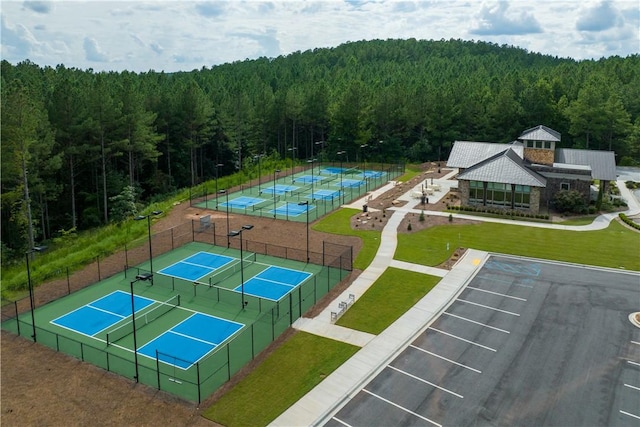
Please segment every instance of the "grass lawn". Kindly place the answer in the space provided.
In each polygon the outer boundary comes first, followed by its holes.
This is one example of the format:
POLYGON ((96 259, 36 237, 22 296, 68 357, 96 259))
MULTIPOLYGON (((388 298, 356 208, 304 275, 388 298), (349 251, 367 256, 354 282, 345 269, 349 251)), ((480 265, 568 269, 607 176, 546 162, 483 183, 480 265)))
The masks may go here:
POLYGON ((242 381, 205 411, 203 416, 215 422, 229 427, 236 426, 265 426, 278 416, 359 350, 359 347, 298 331, 294 336, 282 345, 242 381))
POLYGON ((375 256, 380 244, 381 232, 377 231, 372 231, 352 230, 350 220, 352 216, 360 212, 356 209, 342 208, 328 215, 312 226, 314 230, 335 234, 356 236, 361 238, 363 242, 363 246, 354 261, 354 268, 364 270, 371 262, 375 256))
POLYGON ((398 234, 398 246, 394 258, 400 260, 425 265, 434 266, 446 261, 456 247, 468 247, 486 251, 584 264, 631 270, 640 270, 640 257, 637 252, 640 247, 640 234, 624 227, 614 220, 607 229, 595 231, 568 231, 490 223, 484 223, 473 225, 455 225, 455 219, 453 225, 439 226, 408 234, 398 234))
POLYGON ((441 278, 394 268, 388 268, 380 277, 367 291, 339 320, 337 324, 346 327, 374 334, 379 334, 402 315, 425 295, 439 282, 441 278))

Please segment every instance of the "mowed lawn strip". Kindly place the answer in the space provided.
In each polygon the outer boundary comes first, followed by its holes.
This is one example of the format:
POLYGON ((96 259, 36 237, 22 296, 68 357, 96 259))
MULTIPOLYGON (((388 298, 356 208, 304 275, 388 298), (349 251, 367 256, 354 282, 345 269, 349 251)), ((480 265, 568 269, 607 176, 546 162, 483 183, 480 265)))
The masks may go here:
POLYGON ((215 422, 229 427, 240 426, 263 426, 267 425, 330 374, 360 349, 359 347, 310 334, 303 332, 296 332, 296 334, 279 347, 251 373, 210 407, 204 411, 203 416, 215 422))
POLYGON ((375 282, 337 322, 338 325, 377 335, 383 331, 423 297, 439 282, 442 278, 389 267, 375 282))
POLYGON ((485 223, 470 225, 455 225, 455 218, 452 225, 436 226, 418 232, 398 234, 398 246, 393 259, 430 266, 436 266, 448 259, 456 247, 472 248, 485 251, 598 266, 640 271, 640 257, 637 252, 640 245, 640 233, 627 229, 614 220, 606 229, 594 231, 571 231, 492 223, 485 223))
POLYGON ((354 262, 353 268, 357 269, 364 270, 371 262, 375 256, 380 245, 381 231, 369 231, 353 230, 351 227, 351 217, 359 212, 357 209, 344 208, 336 211, 328 215, 311 227, 315 230, 328 233, 344 235, 350 235, 360 237, 364 243, 354 262))

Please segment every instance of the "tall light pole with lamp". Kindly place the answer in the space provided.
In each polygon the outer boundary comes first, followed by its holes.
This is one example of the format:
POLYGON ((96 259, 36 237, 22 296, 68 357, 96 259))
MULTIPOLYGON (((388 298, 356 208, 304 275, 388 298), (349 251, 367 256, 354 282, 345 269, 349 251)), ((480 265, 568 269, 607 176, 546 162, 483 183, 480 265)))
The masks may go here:
POLYGON ((254 160, 258 159, 258 188, 259 194, 261 191, 261 158, 264 157, 265 154, 257 154, 259 155, 254 155, 254 160))
POLYGON ((224 166, 223 164, 219 163, 217 164, 216 165, 216 177, 215 181, 216 201, 216 210, 218 210, 218 196, 219 192, 218 185, 219 172, 219 168, 224 166))
POLYGON ((150 267, 150 271, 153 275, 153 257, 152 253, 151 232, 151 216, 155 216, 160 215, 162 211, 155 210, 149 214, 145 215, 138 215, 133 219, 137 221, 147 218, 148 232, 149 257, 150 267))
POLYGON ((275 219, 276 215, 275 211, 277 206, 276 195, 276 186, 277 174, 281 172, 279 169, 275 169, 274 171, 273 188, 274 208, 274 217, 275 219))
POLYGON ((303 201, 298 203, 298 205, 302 206, 306 206, 306 254, 307 262, 308 264, 310 260, 309 241, 309 214, 310 206, 308 201, 303 201))
POLYGON ((311 191, 312 201, 314 198, 314 162, 318 161, 317 160, 316 158, 313 158, 306 161, 311 164, 311 191))
POLYGON ((30 301, 30 306, 32 325, 32 338, 35 343, 36 341, 36 329, 34 311, 35 307, 35 303, 34 290, 32 284, 30 272, 30 265, 29 260, 33 253, 38 252, 43 252, 47 248, 44 246, 36 246, 25 252, 26 266, 27 272, 28 286, 30 301))
POLYGON ((134 378, 138 384, 139 380, 138 358, 137 353, 137 336, 135 320, 135 300, 134 289, 133 285, 139 281, 145 281, 152 280, 153 274, 151 273, 143 273, 136 276, 135 280, 130 282, 131 308, 132 317, 133 337, 135 374, 134 378))
POLYGON ((243 246, 242 235, 243 231, 247 230, 251 230, 254 226, 250 224, 246 225, 243 225, 240 230, 235 230, 228 232, 228 236, 231 237, 239 236, 240 240, 240 255, 241 277, 241 289, 242 309, 244 310, 247 304, 245 300, 244 286, 243 263, 243 246))
POLYGON ((219 194, 225 194, 226 196, 226 214, 227 234, 227 248, 231 247, 230 246, 229 231, 230 233, 229 216, 229 206, 228 191, 225 189, 221 189, 220 191, 219 189, 219 194))
POLYGON ((291 147, 287 149, 289 150, 287 151, 291 151, 292 155, 291 159, 292 176, 291 177, 293 183, 295 172, 294 166, 295 158, 295 152, 297 149, 297 147, 291 147))
POLYGON ((336 154, 340 156, 340 189, 342 197, 342 204, 344 204, 344 196, 343 177, 343 157, 345 153, 346 155, 346 151, 343 150, 336 153, 336 154))

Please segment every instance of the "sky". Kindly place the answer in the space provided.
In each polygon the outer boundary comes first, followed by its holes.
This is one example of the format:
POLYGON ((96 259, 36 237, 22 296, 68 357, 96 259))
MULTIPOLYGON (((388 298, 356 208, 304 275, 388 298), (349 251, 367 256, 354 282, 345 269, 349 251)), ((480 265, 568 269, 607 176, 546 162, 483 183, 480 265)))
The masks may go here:
POLYGON ((27 60, 42 66, 64 65, 69 68, 90 69, 97 71, 189 71, 231 62, 262 57, 274 58, 298 51, 337 46, 350 41, 389 39, 445 40, 450 39, 478 40, 521 47, 529 51, 581 60, 640 53, 640 0, 497 0, 490 1, 468 0, 321 0, 260 1, 256 0, 206 1, 168 0, 142 1, 116 0, 112 1, 0 0, 2 58, 14 64, 27 60))

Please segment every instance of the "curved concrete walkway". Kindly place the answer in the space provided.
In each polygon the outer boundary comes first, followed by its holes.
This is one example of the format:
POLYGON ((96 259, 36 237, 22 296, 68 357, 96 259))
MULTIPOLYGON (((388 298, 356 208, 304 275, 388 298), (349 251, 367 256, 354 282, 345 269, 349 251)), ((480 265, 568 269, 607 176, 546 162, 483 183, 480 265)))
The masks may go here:
MULTIPOLYGON (((408 202, 403 206, 386 210, 392 213, 382 232, 380 246, 372 262, 335 301, 313 319, 299 318, 292 326, 297 329, 362 347, 358 352, 317 386, 272 422, 271 426, 306 426, 320 424, 337 408, 354 394, 388 362, 421 330, 429 325, 450 303, 488 257, 488 253, 469 249, 451 271, 399 261, 393 259, 397 245, 397 228, 406 214, 410 212, 424 212, 416 207, 420 201, 410 195, 422 189, 422 182, 399 198, 408 202), (380 276, 390 266, 437 276, 444 278, 427 295, 378 336, 331 324, 331 311, 338 312, 338 303, 349 300, 349 295, 353 294, 357 300, 380 276)), ((568 226, 491 218, 484 218, 454 213, 453 217, 526 226, 578 231, 588 231, 606 228, 619 213, 600 214, 591 224, 580 226, 568 226)), ((429 203, 438 203, 456 183, 450 180, 458 171, 453 170, 444 177, 432 181, 441 186, 441 190, 429 196, 429 203)), ((629 208, 625 213, 629 216, 640 213, 640 205, 621 180, 617 185, 629 208)), ((396 184, 392 182, 347 206, 359 209, 370 200, 391 189, 396 184)), ((436 215, 449 216, 449 213, 424 211, 425 215, 436 215)))

